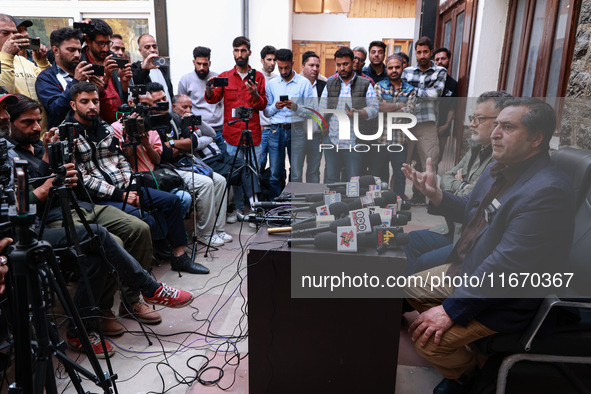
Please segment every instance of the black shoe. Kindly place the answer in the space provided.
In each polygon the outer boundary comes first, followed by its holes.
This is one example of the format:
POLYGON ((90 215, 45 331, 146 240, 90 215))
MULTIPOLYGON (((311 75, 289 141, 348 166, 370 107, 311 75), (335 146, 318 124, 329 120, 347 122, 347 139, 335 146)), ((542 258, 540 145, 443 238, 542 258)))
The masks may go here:
POLYGON ((206 267, 198 263, 192 262, 189 256, 185 253, 178 257, 173 257, 171 260, 171 268, 176 271, 180 271, 189 273, 194 274, 209 274, 210 270, 206 267))
POLYGON ((433 394, 464 394, 469 392, 472 380, 472 379, 466 376, 467 375, 462 375, 458 380, 445 378, 433 389, 433 394))
POLYGON ((410 200, 410 204, 413 206, 425 206, 426 204, 426 200, 424 195, 420 194, 414 194, 412 198, 410 200))
POLYGON ((160 240, 154 241, 154 246, 153 244, 154 252, 155 256, 160 260, 165 260, 167 261, 172 259, 173 257, 173 253, 172 249, 168 243, 165 239, 160 240))

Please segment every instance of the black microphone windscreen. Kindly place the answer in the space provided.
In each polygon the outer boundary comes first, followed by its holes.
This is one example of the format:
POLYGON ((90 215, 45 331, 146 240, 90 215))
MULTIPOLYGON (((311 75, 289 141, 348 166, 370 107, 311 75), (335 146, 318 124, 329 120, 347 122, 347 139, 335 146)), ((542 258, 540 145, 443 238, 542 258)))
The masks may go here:
POLYGON ((356 199, 349 203, 348 206, 348 210, 355 210, 363 208, 361 201, 359 198, 356 198, 356 199))
POLYGON ((375 179, 373 176, 369 175, 364 175, 359 178, 359 187, 362 189, 369 189, 369 185, 374 185, 375 183, 375 179))
POLYGON ((305 201, 308 202, 314 202, 323 201, 324 199, 324 194, 310 194, 305 197, 305 201))
POLYGON ((332 216, 333 214, 336 220, 344 215, 348 214, 349 208, 348 204, 344 202, 336 202, 327 207, 329 208, 329 212, 332 216))
POLYGON ((313 221, 308 221, 296 223, 293 223, 291 227, 292 227, 292 230, 302 230, 316 227, 316 222, 315 220, 313 221))
POLYGON ((385 205, 398 203, 397 202, 397 196, 394 192, 388 191, 384 192, 382 192, 382 197, 385 203, 385 205))
POLYGON ((314 245, 316 248, 328 250, 337 250, 337 234, 333 233, 323 233, 315 236, 314 239, 314 245))

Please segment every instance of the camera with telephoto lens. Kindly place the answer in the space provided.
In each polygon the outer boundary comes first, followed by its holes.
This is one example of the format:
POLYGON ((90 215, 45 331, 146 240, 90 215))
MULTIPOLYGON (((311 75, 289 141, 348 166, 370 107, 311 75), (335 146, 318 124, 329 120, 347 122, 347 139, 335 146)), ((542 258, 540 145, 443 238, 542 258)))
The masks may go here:
POLYGON ((248 119, 252 118, 253 113, 253 109, 252 107, 248 107, 240 106, 241 107, 233 108, 232 111, 232 117, 235 118, 244 119, 248 119))
POLYGON ((129 87, 134 103, 136 104, 135 107, 125 104, 118 107, 118 112, 125 113, 124 120, 129 118, 129 115, 136 113, 143 119, 143 126, 145 130, 169 130, 171 126, 170 124, 171 118, 169 113, 161 114, 152 114, 151 111, 167 111, 169 108, 169 102, 160 102, 153 106, 149 107, 140 103, 139 96, 147 94, 146 85, 133 85, 129 87))
POLYGON ((95 26, 94 22, 85 23, 81 22, 74 22, 73 27, 73 29, 77 29, 81 31, 82 33, 89 34, 93 33, 95 29, 95 26))

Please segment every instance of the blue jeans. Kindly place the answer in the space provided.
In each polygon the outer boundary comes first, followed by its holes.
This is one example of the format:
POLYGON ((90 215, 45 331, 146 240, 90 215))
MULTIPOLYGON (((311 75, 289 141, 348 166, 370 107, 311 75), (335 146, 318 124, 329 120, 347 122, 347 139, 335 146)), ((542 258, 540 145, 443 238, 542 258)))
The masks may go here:
POLYGON ((408 275, 438 266, 443 264, 453 249, 453 233, 444 236, 426 229, 424 230, 413 231, 409 233, 409 244, 403 247, 407 257, 406 274, 408 275))
MULTIPOLYGON (((252 172, 244 168, 243 171, 245 170, 244 179, 248 179, 248 182, 243 182, 242 185, 236 186, 233 187, 235 208, 241 211, 244 211, 244 196, 252 194, 252 184, 254 184, 254 193, 260 193, 260 184, 252 177, 252 172)), ((238 152, 238 158, 244 161, 244 148, 242 147, 238 150, 238 146, 227 144, 226 146, 228 155, 233 159, 237 150, 238 152)), ((261 145, 255 145, 255 154, 257 162, 260 162, 261 152, 261 145)), ((250 164, 252 168, 257 168, 251 157, 251 162, 250 164)))
MULTIPOLYGON (((149 225, 154 240, 166 238, 173 249, 187 244, 187 235, 184 228, 182 208, 180 198, 173 194, 155 189, 147 188, 154 206, 150 207, 150 201, 143 189, 138 192, 141 202, 146 209, 153 209, 158 212, 161 223, 167 227, 161 229, 155 218, 149 213, 144 211, 144 216, 143 220, 149 225)), ((142 219, 140 209, 127 203, 124 211, 129 214, 142 219)), ((100 203, 104 205, 110 205, 123 210, 123 202, 108 201, 100 203)))
POLYGON ((266 128, 262 130, 261 139, 261 159, 259 162, 259 166, 261 173, 265 168, 267 163, 268 147, 268 141, 269 135, 272 131, 268 128, 266 128))
POLYGON ((226 154, 227 150, 227 148, 225 140, 222 135, 222 129, 218 130, 220 131, 216 131, 216 134, 215 141, 219 148, 223 154, 226 154))
POLYGON ((325 184, 327 184, 344 181, 349 181, 351 177, 358 176, 360 175, 361 165, 361 159, 363 154, 370 154, 368 153, 361 153, 352 151, 344 150, 337 151, 336 146, 332 149, 328 149, 324 151, 326 164, 325 169, 325 184), (341 169, 343 170, 341 175, 341 169))
MULTIPOLYGON (((404 200, 405 192, 406 178, 403 173, 401 169, 406 160, 407 150, 407 144, 403 144, 404 149, 400 152, 388 152, 389 161, 392 167, 394 184, 393 189, 394 192, 404 200)), ((383 180, 387 182, 390 180, 383 180)))
POLYGON ((185 190, 179 189, 173 189, 170 193, 177 195, 179 198, 181 202, 181 211, 183 215, 183 217, 188 213, 190 208, 193 201, 192 200, 191 194, 185 190))
POLYGON ((320 165, 322 157, 322 152, 320 151, 321 137, 320 133, 313 133, 313 140, 308 140, 305 128, 293 128, 291 134, 290 178, 292 182, 303 182, 303 166, 305 161, 307 162, 306 175, 306 183, 320 183, 320 165))
POLYGON ((285 167, 285 155, 286 149, 291 162, 291 129, 285 129, 276 125, 272 125, 269 131, 267 143, 268 143, 269 159, 271 172, 270 183, 270 189, 269 198, 271 201, 276 197, 280 195, 285 183, 286 172, 285 167))

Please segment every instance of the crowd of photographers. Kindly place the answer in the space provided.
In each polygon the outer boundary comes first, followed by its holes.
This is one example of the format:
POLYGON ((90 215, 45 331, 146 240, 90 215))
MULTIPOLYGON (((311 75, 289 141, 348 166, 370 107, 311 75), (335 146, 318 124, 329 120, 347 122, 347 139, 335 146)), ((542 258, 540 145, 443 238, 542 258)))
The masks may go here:
MULTIPOLYGON (((231 223, 260 197, 275 199, 286 183, 286 152, 290 163, 290 181, 320 182, 321 143, 333 147, 325 151, 325 182, 335 182, 368 173, 388 179, 391 164, 395 191, 404 199, 404 177, 400 168, 406 158, 406 150, 362 155, 342 147, 336 115, 328 120, 330 127, 314 127, 313 134, 306 131, 307 119, 324 110, 343 110, 352 119, 359 118, 364 127, 372 127, 381 112, 417 113, 421 134, 418 148, 419 166, 429 154, 435 165, 437 134, 431 104, 415 105, 418 97, 435 97, 454 94, 446 86, 447 71, 431 62, 432 44, 426 37, 416 42, 418 67, 409 67, 407 54, 401 53, 385 58, 385 44, 378 40, 369 44, 370 65, 364 67, 368 52, 363 48, 340 48, 335 54, 336 73, 328 78, 319 75, 319 56, 310 50, 302 55, 302 74, 295 73, 293 51, 265 46, 261 52, 262 73, 250 67, 250 40, 239 36, 232 43, 235 67, 220 74, 210 70, 211 49, 199 46, 193 50, 194 70, 180 79, 176 96, 170 78, 170 59, 160 56, 155 38, 146 33, 137 39, 142 60, 131 64, 124 40, 104 20, 94 19, 55 30, 50 35, 50 49, 26 33, 32 22, 0 14, 0 84, 7 88, 0 97, 3 136, 7 141, 8 156, 27 160, 30 177, 42 179, 34 183, 30 201, 39 205, 38 212, 48 211, 48 229, 62 228, 59 204, 46 201, 55 182, 47 176, 58 172, 64 185, 71 187, 82 210, 70 210, 78 232, 85 221, 94 225, 100 241, 110 245, 107 265, 98 253, 86 273, 90 278, 99 311, 90 309, 89 315, 100 315, 100 327, 106 335, 120 335, 125 329, 111 310, 117 285, 109 273, 115 272, 123 284, 119 315, 155 325, 163 319, 145 303, 179 307, 190 304, 191 294, 153 281, 147 275, 153 255, 171 262, 172 269, 195 274, 209 274, 208 268, 194 261, 184 252, 188 240, 183 221, 193 208, 198 218, 194 232, 203 242, 218 247, 233 240, 224 230, 224 223, 231 223), (263 189, 256 174, 268 166, 268 182, 263 189), (227 202, 226 187, 232 188, 232 203, 227 202)), ((62 231, 43 233, 56 248, 66 242, 62 231)), ((407 148, 410 144, 400 130, 395 130, 389 142, 407 148)), ((82 285, 75 300, 82 311, 91 304, 82 285)), ((82 349, 73 332, 68 331, 68 341, 75 349, 82 349)), ((105 353, 96 340, 92 343, 98 356, 105 353)), ((420 193, 416 190, 413 199, 420 202, 420 193)))

